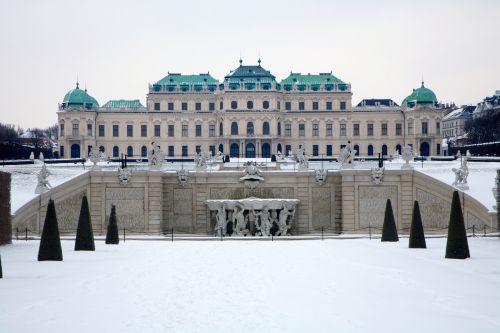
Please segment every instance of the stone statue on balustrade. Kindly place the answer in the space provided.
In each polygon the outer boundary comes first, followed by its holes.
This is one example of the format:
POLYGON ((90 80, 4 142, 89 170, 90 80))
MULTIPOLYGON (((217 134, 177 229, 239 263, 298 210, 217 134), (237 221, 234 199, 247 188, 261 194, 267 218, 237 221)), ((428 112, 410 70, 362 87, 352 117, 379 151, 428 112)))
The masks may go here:
POLYGON ((401 158, 405 161, 405 164, 402 165, 401 169, 413 169, 413 168, 409 163, 414 157, 413 149, 412 146, 406 145, 402 148, 401 158))
POLYGON ((39 174, 38 175, 38 182, 35 190, 35 194, 39 194, 43 193, 47 191, 51 188, 51 186, 47 178, 50 174, 48 170, 47 169, 45 164, 43 164, 39 174))
POLYGON ((215 158, 214 158, 216 162, 224 162, 225 156, 225 154, 220 151, 215 155, 215 158))
POLYGON ((246 225, 245 221, 244 210, 240 205, 235 205, 232 216, 233 228, 233 233, 236 235, 242 235, 242 231, 245 230, 246 225))
POLYGON ((202 170, 207 169, 207 157, 203 150, 201 150, 194 156, 195 168, 197 170, 202 170))
POLYGON ((291 210, 290 212, 286 206, 284 206, 282 210, 279 212, 278 225, 279 230, 277 231, 276 236, 286 236, 289 229, 291 228, 292 224, 292 220, 294 213, 295 209, 291 210), (289 216, 293 216, 292 217, 287 224, 289 216))
POLYGON ((153 149, 148 152, 148 156, 149 168, 152 169, 158 170, 162 167, 164 160, 164 155, 159 144, 155 142, 152 142, 153 149))
POLYGON ((271 235, 270 231, 272 226, 271 218, 269 210, 267 206, 264 206, 261 211, 260 213, 253 211, 253 213, 257 218, 255 222, 256 228, 258 232, 257 234, 261 236, 269 236, 271 235))
POLYGON ((356 152, 351 146, 351 144, 349 140, 347 144, 344 148, 341 149, 339 156, 339 161, 341 165, 341 168, 353 168, 354 164, 354 157, 356 153, 356 152))
POLYGON ((464 158, 463 162, 460 168, 452 168, 452 170, 455 174, 455 179, 452 185, 458 189, 463 190, 468 190, 469 188, 467 181, 468 176, 469 172, 467 164, 467 158, 468 157, 464 158))
POLYGON ((284 161, 284 157, 281 151, 278 150, 277 154, 276 155, 276 160, 279 161, 284 161))
POLYGON ((297 151, 296 156, 296 162, 298 162, 299 166, 299 170, 307 170, 309 167, 308 157, 305 152, 305 148, 301 145, 300 145, 297 151))
POLYGON ((220 205, 217 210, 216 219, 216 223, 214 228, 215 234, 218 237, 225 236, 227 231, 227 217, 226 210, 224 205, 220 205))
POLYGON ((104 155, 102 151, 97 147, 93 147, 90 152, 88 158, 89 156, 89 160, 93 163, 92 170, 96 170, 98 167, 97 168, 97 163, 103 161, 104 159, 104 155))

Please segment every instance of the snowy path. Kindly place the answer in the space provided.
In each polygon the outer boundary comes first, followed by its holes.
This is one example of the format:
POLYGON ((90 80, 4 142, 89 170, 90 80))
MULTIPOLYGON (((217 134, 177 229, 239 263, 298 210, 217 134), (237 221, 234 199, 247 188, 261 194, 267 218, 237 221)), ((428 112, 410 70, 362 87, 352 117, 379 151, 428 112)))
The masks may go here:
POLYGON ((390 244, 374 240, 339 240, 272 242, 202 242, 128 241, 117 246, 107 246, 99 240, 96 253, 73 252, 73 241, 63 241, 64 262, 37 262, 38 241, 19 242, 1 248, 4 277, 0 282, 0 331, 5 332, 321 332, 480 332, 500 332, 500 314, 498 307, 500 296, 500 240, 493 238, 470 239, 472 260, 444 260, 445 239, 428 239, 428 250, 407 250, 407 239, 390 244))

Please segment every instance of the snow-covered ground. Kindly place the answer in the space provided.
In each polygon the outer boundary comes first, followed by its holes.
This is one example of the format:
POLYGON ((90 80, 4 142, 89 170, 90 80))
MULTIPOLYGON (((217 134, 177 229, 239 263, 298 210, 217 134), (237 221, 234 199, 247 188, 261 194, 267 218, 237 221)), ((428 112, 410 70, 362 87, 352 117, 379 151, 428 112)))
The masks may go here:
MULTIPOLYGON (((36 196, 34 192, 37 184, 37 176, 40 171, 41 163, 32 165, 20 165, 4 166, 0 170, 12 173, 11 209, 13 213, 23 205, 36 196)), ((497 169, 500 169, 500 162, 469 162, 469 182, 470 190, 465 191, 482 203, 491 210, 495 202, 492 192, 497 169)), ((440 161, 424 162, 422 167, 421 162, 411 162, 415 170, 429 175, 451 185, 454 179, 454 174, 450 169, 460 167, 460 160, 455 161, 440 161)), ((52 186, 58 185, 90 169, 92 163, 87 162, 85 168, 80 164, 69 163, 65 164, 47 164, 47 168, 51 174, 48 179, 52 186)), ((162 171, 175 171, 183 168, 191 170, 195 167, 193 162, 177 163, 166 163, 163 167, 162 171)), ((309 169, 320 169, 339 170, 340 164, 336 162, 310 162, 309 169)), ((272 167, 278 164, 286 171, 292 172, 297 170, 297 164, 271 163, 269 159, 252 159, 272 167)), ((365 162, 356 162, 356 169, 369 169, 377 165, 377 161, 369 161, 365 162)), ((386 169, 400 169, 404 161, 396 159, 391 162, 385 162, 386 169)), ((234 159, 225 166, 229 168, 241 167, 248 159, 234 159)), ((147 163, 135 163, 129 162, 129 167, 138 170, 147 170, 147 163)), ((102 163, 101 167, 105 170, 116 170, 119 163, 102 163)), ((219 165, 210 165, 206 171, 213 172, 219 169, 219 165)))
POLYGON ((500 297, 500 240, 496 238, 469 238, 472 259, 463 260, 444 259, 446 238, 427 239, 428 249, 408 249, 408 239, 395 243, 382 243, 378 240, 277 241, 273 242, 251 241, 173 241, 128 241, 117 246, 96 242, 96 252, 73 252, 74 241, 63 240, 64 262, 36 262, 39 241, 17 241, 12 245, 0 247, 4 276, 0 281, 0 332, 73 332, 317 332, 500 332, 500 312, 498 308, 500 297))

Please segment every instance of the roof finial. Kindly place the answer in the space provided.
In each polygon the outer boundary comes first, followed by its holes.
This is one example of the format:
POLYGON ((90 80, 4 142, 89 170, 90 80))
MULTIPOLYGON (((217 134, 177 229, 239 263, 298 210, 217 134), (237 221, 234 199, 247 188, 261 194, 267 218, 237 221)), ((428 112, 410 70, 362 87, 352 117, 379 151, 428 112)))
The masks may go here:
POLYGON ((261 63, 260 50, 259 48, 258 55, 258 65, 260 66, 261 63))
POLYGON ((78 75, 77 73, 76 87, 76 89, 79 89, 79 84, 78 75))
POLYGON ((241 67, 243 61, 242 58, 242 53, 240 48, 240 54, 239 61, 241 67))
POLYGON ((422 77, 421 86, 424 87, 424 76, 422 72, 422 77))

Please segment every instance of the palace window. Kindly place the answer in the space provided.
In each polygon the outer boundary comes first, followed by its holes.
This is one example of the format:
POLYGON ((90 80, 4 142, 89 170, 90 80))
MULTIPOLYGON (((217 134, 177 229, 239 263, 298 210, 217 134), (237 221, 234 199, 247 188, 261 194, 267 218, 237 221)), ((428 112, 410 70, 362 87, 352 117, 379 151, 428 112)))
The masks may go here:
POLYGON ((118 146, 114 146, 113 149, 113 157, 119 157, 119 148, 118 146))
POLYGON ((347 131, 346 127, 347 127, 345 123, 341 123, 343 124, 340 124, 340 136, 347 136, 347 131))
POLYGON ((318 110, 319 108, 319 102, 315 101, 312 103, 312 106, 313 110, 318 110))
POLYGON ((236 110, 238 108, 238 104, 237 101, 231 101, 231 109, 236 110))
POLYGON ((182 124, 182 128, 181 126, 182 131, 181 133, 182 137, 187 137, 188 135, 188 125, 186 124, 182 124))
POLYGON ((383 136, 387 136, 388 134, 388 127, 387 123, 382 123, 381 126, 381 135, 383 136))
POLYGON ((333 154, 333 152, 332 145, 327 145, 326 148, 326 155, 328 156, 332 156, 333 154))
POLYGON ((354 124, 353 125, 353 136, 359 136, 360 134, 359 125, 360 124, 356 123, 354 124))
POLYGON ((313 150, 312 148, 313 152, 313 156, 319 156, 319 146, 317 145, 313 145, 313 150))
POLYGON ((253 109, 254 103, 253 105, 253 101, 247 101, 247 109, 253 109))
POLYGON ((93 136, 93 128, 92 124, 87 124, 87 136, 93 136))
POLYGON ((326 110, 327 110, 331 111, 333 108, 332 102, 331 101, 327 101, 326 104, 326 110))
POLYGON ((59 135, 62 136, 64 136, 64 123, 61 123, 60 126, 60 131, 59 135))
POLYGON ((215 156, 215 145, 210 145, 209 147, 209 151, 212 156, 215 156))
MULTIPOLYGON (((439 135, 440 135, 440 122, 436 122, 436 134, 439 135)), ((438 154, 439 156, 439 153, 438 154)))
POLYGON ((77 122, 76 124, 72 124, 72 136, 79 136, 79 125, 77 122))
POLYGON ((269 109, 269 101, 263 101, 263 109, 269 109))
POLYGON ((223 110, 223 103, 221 100, 220 105, 220 110, 223 110))
POLYGON ((201 145, 196 145, 195 148, 196 153, 199 154, 201 151, 201 145))
POLYGON ((214 111, 215 109, 215 104, 214 102, 210 102, 209 105, 209 111, 214 111))
POLYGON ((186 145, 182 146, 182 155, 183 157, 187 157, 188 155, 188 146, 184 146, 186 145))
POLYGON ((119 125, 115 124, 114 123, 112 127, 113 137, 118 137, 119 135, 119 125))
POLYGON ((168 155, 169 157, 173 157, 174 155, 174 146, 170 145, 169 147, 168 145, 168 155))
POLYGON ((281 102, 279 101, 277 101, 277 109, 280 110, 281 108, 281 102))
POLYGON ((301 137, 305 136, 305 124, 299 124, 299 136, 303 136, 301 137))
POLYGON ((155 102, 154 105, 154 110, 156 111, 160 111, 160 104, 159 102, 155 102))
POLYGON ((154 127, 154 136, 156 137, 160 137, 161 132, 160 130, 160 126, 159 124, 155 124, 154 127))
POLYGON ((182 102, 181 107, 182 111, 187 111, 188 109, 188 103, 186 102, 182 102))
POLYGON ((143 124, 141 124, 141 137, 147 137, 147 125, 143 124))
POLYGON ((372 136, 374 135, 373 130, 373 125, 372 123, 368 123, 367 126, 367 136, 372 136))
POLYGON ((402 134, 402 124, 400 123, 396 123, 395 128, 396 137, 397 136, 401 136, 402 134))
POLYGON ((127 149, 127 156, 133 156, 133 148, 132 146, 128 146, 127 149))
POLYGON ((265 121, 263 124, 263 130, 262 128, 263 135, 269 135, 270 133, 270 129, 269 122, 265 121))
POLYGON ((105 135, 105 125, 101 124, 99 125, 98 126, 98 131, 99 137, 104 137, 105 135))
POLYGON ((231 123, 231 135, 238 135, 238 126, 237 122, 232 121, 234 122, 231 123))
POLYGON ((290 156, 290 155, 292 152, 292 146, 290 145, 285 145, 285 147, 286 153, 285 151, 286 156, 290 156))
POLYGON ((168 111, 173 111, 174 109, 174 104, 173 102, 169 102, 168 105, 168 111))
POLYGON ((290 111, 291 109, 291 102, 285 102, 285 109, 286 111, 290 111))
POLYGON ((319 124, 313 124, 312 129, 312 136, 314 137, 318 137, 319 135, 319 124))
POLYGON ((195 110, 197 111, 201 111, 201 102, 196 102, 195 105, 195 110))
POLYGON ((64 145, 61 145, 60 148, 60 157, 64 157, 64 145))
POLYGON ((223 136, 223 123, 221 123, 223 122, 219 123, 219 136, 223 136))
POLYGON ((281 136, 281 124, 282 123, 278 122, 277 127, 277 135, 280 136, 281 136))
POLYGON ((286 125, 285 123, 285 136, 287 137, 291 137, 291 124, 287 123, 286 125))
POLYGON ((141 149, 141 157, 147 157, 147 148, 146 146, 142 146, 141 149))
POLYGON ((428 134, 428 122, 426 121, 422 121, 422 134, 428 134))
POLYGON ((127 127, 127 137, 133 137, 133 125, 128 124, 127 127))
POLYGON ((249 136, 253 136, 254 134, 254 127, 253 122, 248 122, 247 125, 247 135, 249 136))
POLYGON ((215 137, 215 124, 209 124, 209 137, 215 137))
POLYGON ((301 111, 305 110, 305 102, 303 101, 299 101, 299 110, 301 111))
POLYGON ((414 129, 413 131, 414 127, 413 120, 409 120, 408 123, 408 133, 409 135, 413 135, 414 133, 414 129))
POLYGON ((327 137, 331 137, 333 134, 333 127, 331 123, 327 123, 326 126, 326 135, 327 137))
POLYGON ((196 125, 195 129, 195 133, 196 137, 201 137, 202 135, 202 125, 198 125, 200 124, 196 125))
POLYGON ((175 135, 175 128, 173 124, 169 124, 167 127, 168 136, 170 137, 174 137, 175 135))
POLYGON ((346 110, 346 103, 345 101, 341 101, 340 104, 340 110, 346 110))

